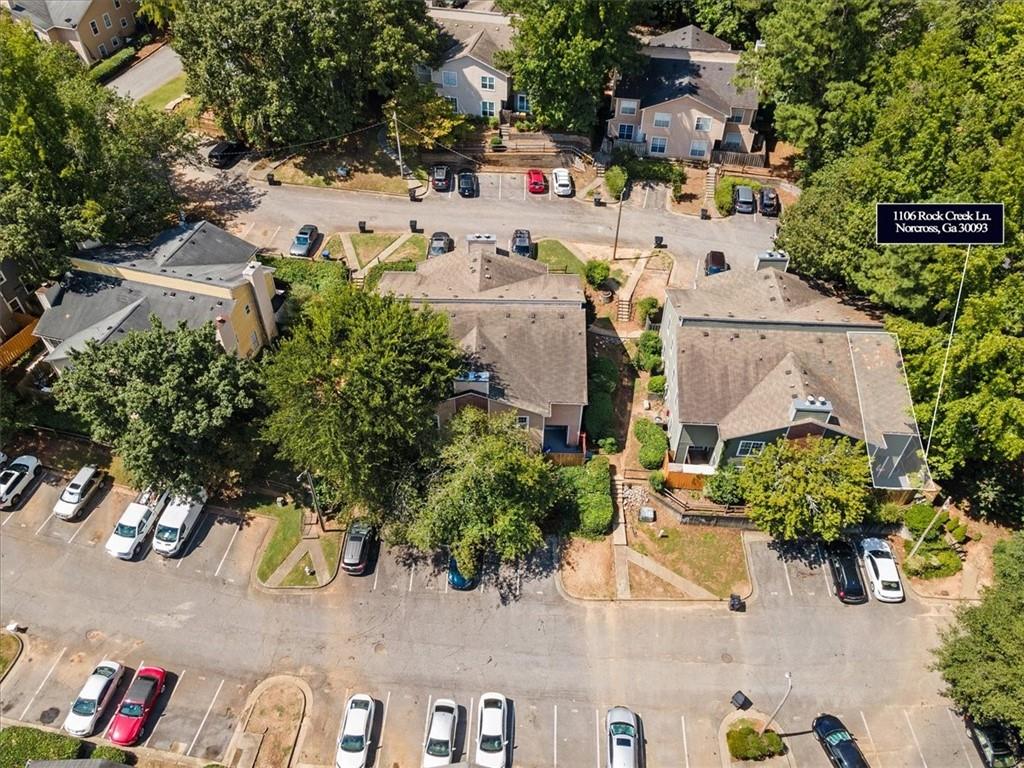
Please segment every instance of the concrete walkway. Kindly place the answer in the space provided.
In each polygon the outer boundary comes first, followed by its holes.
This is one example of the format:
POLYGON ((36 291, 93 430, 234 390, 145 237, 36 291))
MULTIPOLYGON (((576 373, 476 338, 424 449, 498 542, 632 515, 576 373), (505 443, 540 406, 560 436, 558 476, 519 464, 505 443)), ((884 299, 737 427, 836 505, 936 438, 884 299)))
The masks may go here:
POLYGON ((330 571, 319 538, 313 539, 303 539, 285 559, 276 571, 271 575, 266 584, 269 587, 279 587, 283 581, 306 555, 310 556, 315 573, 318 587, 322 587, 330 581, 333 575, 330 571))
POLYGON ((365 266, 361 268, 355 273, 355 277, 365 277, 373 266, 384 261, 407 241, 412 237, 412 233, 406 232, 369 261, 365 266))
POLYGON ((626 546, 626 560, 643 569, 676 588, 690 598, 712 600, 719 600, 718 596, 700 586, 680 576, 673 571, 661 565, 651 558, 636 551, 626 546))

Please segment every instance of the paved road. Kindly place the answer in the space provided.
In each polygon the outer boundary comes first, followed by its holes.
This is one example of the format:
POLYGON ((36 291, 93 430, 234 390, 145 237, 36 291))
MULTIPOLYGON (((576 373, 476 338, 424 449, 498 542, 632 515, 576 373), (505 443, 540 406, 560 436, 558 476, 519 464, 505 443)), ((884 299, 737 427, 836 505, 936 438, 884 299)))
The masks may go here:
POLYGON ((822 568, 783 560, 762 541, 750 544, 757 593, 744 616, 718 607, 567 602, 556 589, 549 559, 487 576, 483 589, 463 594, 448 590, 439 563, 403 559, 400 553, 384 553, 371 576, 341 579, 316 595, 270 594, 252 588, 244 577, 268 528, 219 518, 209 519, 191 551, 181 561, 167 561, 147 552, 138 563, 114 561, 102 551, 103 539, 126 500, 105 501, 80 524, 46 519, 61 481, 51 476, 20 509, 3 515, 0 531, 0 621, 27 623, 31 651, 0 690, 3 716, 31 722, 60 722, 86 667, 108 654, 134 667, 144 662, 163 664, 177 676, 156 725, 145 736, 152 746, 211 759, 220 758, 248 690, 271 673, 290 673, 307 679, 313 691, 312 719, 301 760, 318 765, 329 763, 343 700, 356 690, 372 693, 387 712, 375 765, 390 768, 415 766, 429 697, 452 696, 469 717, 482 691, 499 690, 513 698, 516 715, 515 766, 599 766, 605 754, 600 722, 607 707, 624 703, 639 712, 645 724, 648 766, 719 766, 716 732, 734 691, 741 688, 762 710, 770 710, 784 691, 784 672, 793 672, 794 690, 780 718, 796 766, 825 766, 821 752, 805 733, 814 715, 823 710, 839 713, 858 736, 874 767, 899 768, 978 767, 939 692, 942 681, 926 667, 939 629, 948 619, 948 608, 911 599, 900 605, 843 606, 834 599, 822 568))
POLYGON ((180 57, 169 45, 165 45, 159 50, 106 84, 122 95, 138 100, 183 72, 180 57))

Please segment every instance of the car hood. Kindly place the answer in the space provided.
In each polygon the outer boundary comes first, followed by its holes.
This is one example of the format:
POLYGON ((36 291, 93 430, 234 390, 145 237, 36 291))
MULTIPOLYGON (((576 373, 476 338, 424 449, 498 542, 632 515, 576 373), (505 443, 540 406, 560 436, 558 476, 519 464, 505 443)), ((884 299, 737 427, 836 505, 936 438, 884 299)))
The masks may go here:
POLYGON ((111 722, 107 732, 108 739, 119 744, 130 744, 136 740, 142 728, 143 722, 143 717, 127 717, 120 714, 116 714, 111 722))
POLYGON ((58 517, 68 517, 72 516, 77 512, 78 504, 73 504, 60 499, 59 498, 54 507, 54 514, 58 517))
POLYGON ((336 768, 365 768, 368 750, 365 747, 363 751, 356 753, 346 752, 338 748, 336 753, 335 764, 336 768))
POLYGON ((114 555, 125 555, 129 554, 134 543, 134 539, 129 539, 118 535, 114 533, 109 538, 105 546, 107 552, 114 555))
POLYGON ((476 750, 474 762, 483 768, 502 768, 506 765, 505 760, 506 749, 502 749, 502 751, 494 753, 484 751, 478 748, 476 750))
POLYGON ((85 736, 90 734, 95 724, 95 716, 85 716, 76 714, 72 710, 65 719, 63 726, 65 730, 74 735, 79 736, 85 736))

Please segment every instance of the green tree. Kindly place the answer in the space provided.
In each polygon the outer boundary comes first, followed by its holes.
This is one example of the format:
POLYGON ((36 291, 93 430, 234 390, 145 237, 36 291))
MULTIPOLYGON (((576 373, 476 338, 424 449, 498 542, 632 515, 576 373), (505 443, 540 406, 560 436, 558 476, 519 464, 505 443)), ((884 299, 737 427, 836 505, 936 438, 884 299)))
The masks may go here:
POLYGON ((270 360, 265 371, 266 394, 272 410, 267 420, 266 434, 285 458, 319 476, 343 499, 365 503, 376 516, 399 515, 392 504, 419 469, 436 436, 435 407, 448 396, 453 379, 462 366, 461 355, 449 335, 447 317, 428 308, 413 309, 407 301, 355 289, 346 284, 331 284, 322 296, 304 307, 305 320, 270 360))
POLYGON ((718 468, 716 472, 705 480, 702 491, 705 496, 714 503, 726 505, 742 505, 744 501, 743 490, 740 482, 741 466, 733 463, 726 463, 718 468))
POLYGON ((87 240, 115 242, 151 235, 166 225, 169 216, 177 211, 180 200, 172 185, 171 170, 179 160, 189 157, 193 141, 187 137, 184 122, 124 99, 91 80, 75 54, 64 46, 40 42, 27 24, 15 23, 8 13, 0 12, 0 169, 0 259, 16 261, 25 284, 33 284, 63 271, 78 243, 87 240))
POLYGON ((608 261, 598 260, 592 260, 587 262, 584 271, 585 277, 588 284, 594 287, 598 287, 606 281, 610 274, 610 267, 608 261))
POLYGON ((363 0, 357 3, 328 0, 181 0, 173 27, 175 42, 188 77, 188 92, 215 112, 225 130, 263 148, 296 142, 313 141, 340 135, 372 116, 372 105, 388 99, 400 88, 414 82, 413 63, 434 63, 437 33, 426 15, 426 5, 398 0, 363 0))
POLYGON ((757 455, 746 458, 739 480, 749 516, 758 527, 778 539, 787 540, 813 536, 829 541, 836 539, 845 528, 860 522, 868 511, 870 477, 867 458, 863 444, 846 439, 808 438, 800 441, 780 439, 768 445, 757 455))
POLYGON ((440 471, 432 481, 422 510, 412 523, 409 532, 410 540, 421 550, 449 546, 460 571, 470 577, 476 573, 481 555, 486 551, 494 551, 504 562, 523 557, 544 543, 540 525, 556 501, 557 479, 552 468, 533 444, 527 432, 519 428, 512 412, 490 416, 477 408, 464 408, 448 423, 446 443, 441 453, 440 471))
POLYGON ((604 176, 604 183, 610 195, 616 200, 620 200, 627 183, 627 178, 625 170, 621 167, 616 165, 607 169, 604 176))
POLYGON ((532 111, 541 122, 555 128, 589 135, 595 124, 603 92, 613 71, 625 71, 635 64, 638 41, 631 31, 637 17, 637 4, 618 0, 504 0, 502 6, 511 16, 515 33, 508 57, 518 88, 528 94, 532 111))
POLYGON ((251 437, 248 428, 257 414, 258 371, 252 361, 226 353, 217 340, 212 323, 191 330, 183 325, 176 329, 164 328, 154 316, 147 331, 130 331, 116 343, 89 342, 83 350, 72 353, 70 363, 53 388, 59 409, 75 413, 87 424, 93 440, 110 445, 123 462, 131 482, 139 489, 151 486, 183 492, 210 489, 229 480, 230 471, 236 469, 251 437))
POLYGON ((168 28, 174 21, 176 16, 179 0, 140 0, 138 9, 139 13, 147 19, 154 25, 159 28, 164 29, 168 28))
POLYGON ((939 647, 935 650, 936 665, 947 684, 947 695, 961 708, 978 721, 1004 723, 1024 733, 1024 643, 1020 642, 1024 634, 1024 533, 1018 531, 1013 537, 996 545, 994 552, 995 581, 992 587, 985 590, 980 603, 962 607, 958 610, 955 622, 943 633, 939 647))
POLYGON ((434 149, 438 143, 445 145, 451 144, 469 126, 469 114, 456 112, 449 101, 440 96, 435 85, 413 81, 402 86, 384 106, 384 117, 396 113, 399 117, 399 137, 403 148, 413 148, 434 149))

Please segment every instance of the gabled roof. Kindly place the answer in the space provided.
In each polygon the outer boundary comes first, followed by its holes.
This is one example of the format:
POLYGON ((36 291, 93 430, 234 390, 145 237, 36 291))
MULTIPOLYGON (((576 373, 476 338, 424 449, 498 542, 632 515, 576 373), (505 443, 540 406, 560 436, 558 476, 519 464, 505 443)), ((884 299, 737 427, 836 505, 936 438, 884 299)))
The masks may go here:
POLYGON ((649 38, 646 43, 648 46, 678 48, 700 51, 728 51, 732 49, 729 43, 694 25, 689 25, 649 38))
POLYGON ((62 28, 76 28, 88 11, 92 4, 92 0, 11 0, 10 5, 12 15, 17 19, 28 19, 34 26, 45 31, 55 27, 62 28))
POLYGON ((616 87, 614 96, 618 98, 637 99, 642 109, 690 95, 721 115, 728 116, 732 108, 755 109, 758 103, 757 93, 751 89, 739 90, 732 82, 737 70, 738 54, 729 52, 673 51, 672 55, 660 56, 658 50, 650 47, 644 50, 645 58, 641 68, 620 80, 616 87))
POLYGON ((506 17, 499 14, 440 9, 431 9, 428 13, 440 27, 442 31, 442 45, 445 46, 444 61, 450 61, 466 55, 502 71, 495 63, 495 55, 498 51, 510 49, 513 31, 506 17))

